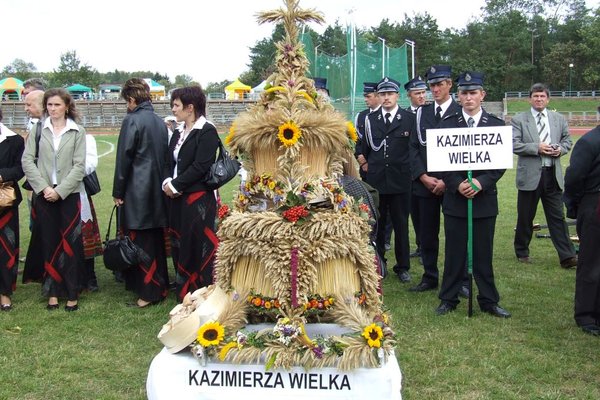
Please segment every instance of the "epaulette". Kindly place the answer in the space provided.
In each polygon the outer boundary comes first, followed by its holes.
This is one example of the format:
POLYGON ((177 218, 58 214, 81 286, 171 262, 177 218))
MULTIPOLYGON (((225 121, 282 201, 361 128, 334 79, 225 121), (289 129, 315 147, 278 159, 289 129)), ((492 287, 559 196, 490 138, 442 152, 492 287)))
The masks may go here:
POLYGON ((504 123, 505 121, 501 118, 493 114, 489 113, 488 112, 488 116, 492 119, 495 119, 504 123))

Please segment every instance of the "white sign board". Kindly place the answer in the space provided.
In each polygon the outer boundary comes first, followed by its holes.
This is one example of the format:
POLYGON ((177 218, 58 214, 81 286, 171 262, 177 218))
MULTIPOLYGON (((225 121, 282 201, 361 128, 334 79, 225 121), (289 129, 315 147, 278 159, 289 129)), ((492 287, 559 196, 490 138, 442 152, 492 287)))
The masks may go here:
POLYGON ((441 129, 427 129, 427 158, 428 172, 504 169, 509 169, 513 167, 512 126, 494 126, 490 127, 457 128, 441 129))

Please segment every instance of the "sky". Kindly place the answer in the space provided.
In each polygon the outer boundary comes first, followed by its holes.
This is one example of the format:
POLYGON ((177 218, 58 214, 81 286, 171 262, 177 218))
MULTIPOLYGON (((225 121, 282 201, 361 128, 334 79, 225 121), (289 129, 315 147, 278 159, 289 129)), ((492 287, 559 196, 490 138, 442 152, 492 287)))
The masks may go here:
MULTIPOLYGON (((41 72, 50 72, 58 67, 61 54, 75 50, 80 61, 103 73, 119 70, 127 72, 145 70, 168 75, 173 83, 176 75, 188 75, 204 86, 208 83, 235 79, 249 67, 249 48, 262 38, 270 37, 274 26, 270 24, 258 25, 255 16, 257 12, 275 9, 283 6, 283 0, 96 0, 0 0, 0 11, 3 18, 0 48, 0 71, 17 58, 33 64, 41 72)), ((384 17, 391 22, 401 22, 405 13, 411 18, 414 14, 427 12, 436 19, 440 28, 461 28, 481 15, 484 0, 436 0, 418 1, 396 0, 300 0, 301 8, 313 8, 324 13, 325 25, 311 24, 311 28, 320 33, 337 20, 343 25, 350 21, 359 27, 377 26, 384 17)), ((586 0, 588 7, 597 6, 599 0, 586 0)))

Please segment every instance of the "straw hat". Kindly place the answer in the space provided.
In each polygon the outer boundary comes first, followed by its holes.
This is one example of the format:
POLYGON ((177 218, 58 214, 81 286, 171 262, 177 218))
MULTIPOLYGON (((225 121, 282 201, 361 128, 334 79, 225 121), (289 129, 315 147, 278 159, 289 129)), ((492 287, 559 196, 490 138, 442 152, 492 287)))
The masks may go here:
POLYGON ((170 318, 168 322, 164 324, 157 337, 164 345, 169 352, 173 354, 179 352, 193 343, 197 336, 198 329, 207 321, 217 319, 229 300, 227 295, 221 288, 216 285, 212 285, 207 287, 199 289, 192 294, 188 293, 184 298, 182 303, 174 307, 169 314, 170 318))

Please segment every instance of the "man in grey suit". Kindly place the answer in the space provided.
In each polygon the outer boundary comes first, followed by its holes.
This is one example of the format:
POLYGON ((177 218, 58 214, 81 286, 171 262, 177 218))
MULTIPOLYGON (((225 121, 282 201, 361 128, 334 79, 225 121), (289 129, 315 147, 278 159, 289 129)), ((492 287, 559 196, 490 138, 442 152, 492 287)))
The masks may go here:
POLYGON ((518 191, 517 210, 518 214, 514 242, 515 253, 520 262, 530 263, 529 246, 533 231, 533 223, 540 198, 541 199, 552 242, 558 253, 561 267, 570 268, 577 266, 577 259, 574 247, 569 237, 568 228, 565 220, 562 199, 562 193, 564 182, 560 157, 568 153, 572 145, 566 120, 563 116, 546 108, 549 102, 549 90, 544 84, 536 83, 531 88, 529 98, 531 109, 517 115, 512 119, 513 135, 513 151, 518 157, 516 184, 518 191))

